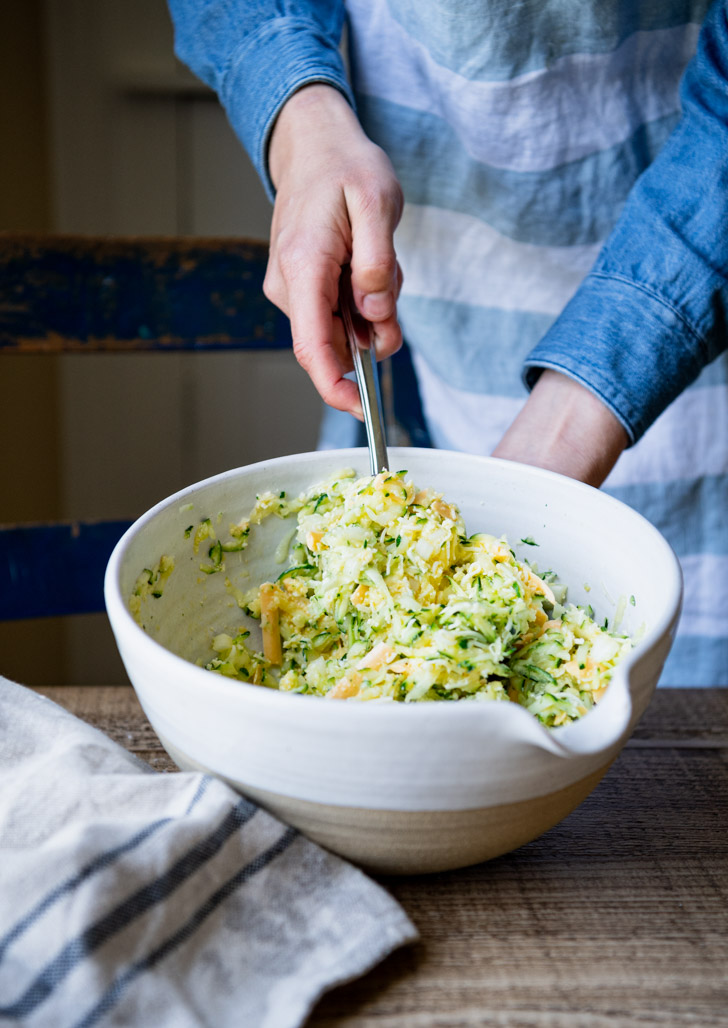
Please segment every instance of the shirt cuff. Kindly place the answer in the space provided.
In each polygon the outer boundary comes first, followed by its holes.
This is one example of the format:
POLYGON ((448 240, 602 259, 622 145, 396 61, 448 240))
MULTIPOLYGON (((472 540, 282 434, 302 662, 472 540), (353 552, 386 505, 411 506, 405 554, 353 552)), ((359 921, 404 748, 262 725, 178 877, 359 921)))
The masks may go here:
POLYGON ((220 96, 232 126, 248 151, 270 199, 274 201, 275 191, 268 168, 268 143, 276 119, 282 107, 292 94, 304 86, 313 83, 325 83, 339 90, 354 108, 354 98, 347 80, 340 51, 315 23, 279 18, 265 24, 256 32, 249 36, 234 54, 221 85, 220 96))
POLYGON ((532 388, 542 370, 548 368, 569 376, 593 392, 612 412, 625 428, 631 443, 635 443, 679 393, 697 377, 709 359, 706 344, 675 310, 646 287, 619 277, 592 272, 585 280, 562 314, 524 361, 523 380, 528 389, 532 388))

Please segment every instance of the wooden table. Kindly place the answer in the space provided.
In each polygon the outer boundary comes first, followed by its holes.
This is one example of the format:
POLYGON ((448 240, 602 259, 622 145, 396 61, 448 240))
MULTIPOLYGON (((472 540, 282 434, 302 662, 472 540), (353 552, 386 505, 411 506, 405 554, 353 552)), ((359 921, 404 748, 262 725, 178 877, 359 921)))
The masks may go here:
MULTIPOLYGON (((601 1028, 605 1026, 728 1026, 728 689, 660 690, 628 745, 599 787, 575 813, 540 839, 494 861, 465 870, 416 878, 382 880, 419 927, 422 942, 396 953, 365 977, 331 992, 315 1008, 309 1028, 473 1028, 487 1025, 548 1028, 601 1028)), ((46 687, 38 690, 100 728, 161 771, 174 770, 129 687, 46 687)))

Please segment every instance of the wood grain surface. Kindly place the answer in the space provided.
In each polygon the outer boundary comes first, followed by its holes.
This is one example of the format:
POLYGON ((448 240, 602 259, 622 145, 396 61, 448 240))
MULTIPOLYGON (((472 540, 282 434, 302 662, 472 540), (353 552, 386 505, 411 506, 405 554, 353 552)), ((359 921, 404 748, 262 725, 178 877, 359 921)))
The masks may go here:
MULTIPOLYGON (((456 1028, 496 1025, 517 1028, 601 1028, 605 1026, 728 1026, 728 690, 712 689, 659 690, 630 742, 595 792, 566 820, 539 839, 504 857, 465 870, 430 876, 380 880, 400 902, 421 931, 420 943, 397 952, 365 977, 334 990, 321 1000, 308 1022, 310 1028, 456 1028)), ((37 689, 104 731, 159 770, 174 770, 129 687, 43 687, 37 689)))

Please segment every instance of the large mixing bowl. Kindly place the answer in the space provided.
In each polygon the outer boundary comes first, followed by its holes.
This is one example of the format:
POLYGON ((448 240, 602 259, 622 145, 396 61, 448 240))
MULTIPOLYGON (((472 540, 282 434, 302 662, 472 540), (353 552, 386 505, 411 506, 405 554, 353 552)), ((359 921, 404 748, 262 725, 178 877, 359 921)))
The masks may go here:
POLYGON ((358 703, 291 694, 227 679, 198 666, 211 659, 210 639, 222 630, 236 635, 245 619, 224 581, 245 590, 282 572, 274 551, 293 523, 273 517, 256 530, 246 551, 226 554, 225 573, 202 574, 199 567, 207 549, 195 556, 184 529, 208 515, 225 527, 250 512, 257 494, 270 490, 295 495, 347 466, 367 475, 367 454, 362 450, 317 452, 272 460, 224 473, 183 490, 154 507, 127 531, 110 558, 105 585, 107 609, 123 661, 149 720, 179 767, 208 770, 330 849, 374 870, 398 873, 440 871, 488 859, 526 843, 560 821, 588 795, 614 760, 649 702, 674 636, 681 600, 681 573, 675 556, 660 534, 636 512, 597 490, 555 474, 510 462, 440 451, 392 449, 391 467, 406 468, 415 484, 434 487, 460 506, 468 530, 507 536, 518 555, 535 559, 540 570, 554 569, 569 586, 569 601, 592 605, 598 622, 624 609, 623 630, 640 637, 636 648, 618 668, 600 704, 578 721, 549 731, 519 705, 510 702, 358 703), (147 597, 142 610, 146 631, 131 616, 128 603, 140 571, 157 563, 162 555, 174 557, 175 567, 160 598, 147 597), (530 536, 539 548, 520 545, 530 536))

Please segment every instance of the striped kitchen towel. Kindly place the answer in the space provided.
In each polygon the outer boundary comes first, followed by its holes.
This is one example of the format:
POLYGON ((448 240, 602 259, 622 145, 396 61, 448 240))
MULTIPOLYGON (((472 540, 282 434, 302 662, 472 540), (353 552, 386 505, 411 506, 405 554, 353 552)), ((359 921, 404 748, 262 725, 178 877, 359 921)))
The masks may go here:
POLYGON ((199 773, 158 774, 99 732, 32 691, 0 678, 0 1022, 38 1028, 122 1025, 164 1028, 261 1026, 283 1028, 300 1024, 325 990, 365 973, 394 949, 416 937, 416 931, 394 899, 361 872, 308 841, 213 778, 199 773))

